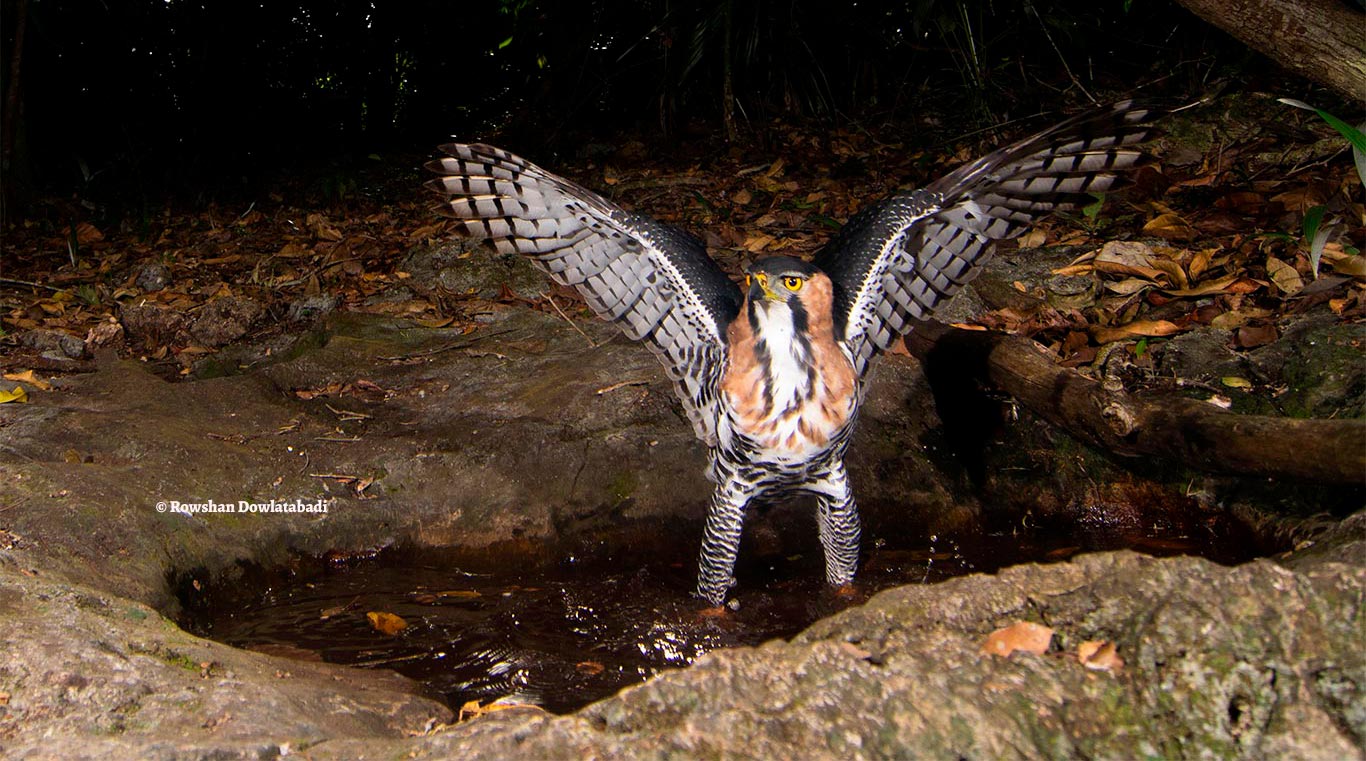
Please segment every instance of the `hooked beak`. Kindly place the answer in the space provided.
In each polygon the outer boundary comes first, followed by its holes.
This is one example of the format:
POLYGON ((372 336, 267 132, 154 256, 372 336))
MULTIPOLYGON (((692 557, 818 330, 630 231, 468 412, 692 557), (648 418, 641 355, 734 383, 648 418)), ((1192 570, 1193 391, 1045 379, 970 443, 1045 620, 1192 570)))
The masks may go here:
POLYGON ((749 281, 749 286, 748 297, 751 302, 757 302, 761 300, 768 301, 779 302, 783 301, 783 297, 768 287, 768 276, 763 274, 753 274, 748 277, 749 281))

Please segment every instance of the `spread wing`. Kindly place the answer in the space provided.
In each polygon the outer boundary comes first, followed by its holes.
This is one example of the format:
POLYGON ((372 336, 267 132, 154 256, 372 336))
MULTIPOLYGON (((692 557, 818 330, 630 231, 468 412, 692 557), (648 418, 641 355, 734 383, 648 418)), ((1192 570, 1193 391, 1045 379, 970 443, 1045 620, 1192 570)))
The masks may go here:
POLYGON ((1115 186, 1119 172, 1138 166, 1145 157, 1135 146, 1156 134, 1151 122, 1164 112, 1125 101, 1099 111, 1080 115, 965 165, 922 189, 894 195, 856 214, 813 261, 836 282, 836 316, 859 373, 864 374, 871 358, 909 331, 909 320, 926 317, 976 275, 992 252, 994 241, 1016 237, 1049 212, 1089 203, 1091 193, 1102 193, 1115 186))
POLYGON ((707 255, 703 244, 694 237, 649 218, 630 213, 598 195, 501 149, 483 144, 454 144, 440 146, 448 156, 426 164, 439 177, 427 183, 446 198, 438 213, 461 220, 467 235, 491 240, 499 252, 524 254, 558 283, 575 287, 599 317, 614 322, 630 339, 642 341, 654 351, 668 372, 700 440, 715 445, 716 392, 725 354, 725 329, 740 311, 741 291, 707 255))

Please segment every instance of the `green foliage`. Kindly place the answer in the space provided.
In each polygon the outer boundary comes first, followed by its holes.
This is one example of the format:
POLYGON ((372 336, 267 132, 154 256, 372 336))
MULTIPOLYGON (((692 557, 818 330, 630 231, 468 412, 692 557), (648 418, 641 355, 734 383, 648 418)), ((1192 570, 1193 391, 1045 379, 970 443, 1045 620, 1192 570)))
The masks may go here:
POLYGON ((1285 98, 1279 98, 1280 102, 1300 109, 1312 111, 1316 114, 1346 139, 1352 150, 1358 175, 1364 185, 1366 185, 1366 135, 1361 128, 1354 127, 1331 113, 1295 99, 1285 98))
POLYGON ((91 284, 79 284, 75 290, 75 295, 89 306, 98 306, 101 302, 97 289, 91 284))

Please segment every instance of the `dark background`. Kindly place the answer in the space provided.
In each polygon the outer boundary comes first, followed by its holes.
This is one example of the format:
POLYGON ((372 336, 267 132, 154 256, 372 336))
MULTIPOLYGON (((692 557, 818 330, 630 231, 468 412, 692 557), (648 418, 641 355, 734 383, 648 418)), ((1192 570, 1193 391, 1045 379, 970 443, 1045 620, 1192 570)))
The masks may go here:
MULTIPOLYGON (((1271 66, 1169 0, 1041 0, 1032 3, 911 0, 889 3, 800 0, 687 4, 666 0, 567 2, 547 0, 301 2, 285 0, 25 0, 27 20, 7 191, 17 208, 40 194, 70 196, 104 208, 156 202, 167 194, 210 196, 254 191, 279 172, 307 172, 394 152, 419 154, 448 137, 494 140, 544 161, 628 134, 668 147, 727 134, 724 93, 728 71, 736 107, 730 120, 735 144, 763 143, 776 120, 824 120, 833 125, 896 123, 932 143, 1005 121, 1128 95, 1190 97, 1228 78, 1253 82, 1271 66)), ((8 93, 19 0, 4 0, 3 76, 8 93)))

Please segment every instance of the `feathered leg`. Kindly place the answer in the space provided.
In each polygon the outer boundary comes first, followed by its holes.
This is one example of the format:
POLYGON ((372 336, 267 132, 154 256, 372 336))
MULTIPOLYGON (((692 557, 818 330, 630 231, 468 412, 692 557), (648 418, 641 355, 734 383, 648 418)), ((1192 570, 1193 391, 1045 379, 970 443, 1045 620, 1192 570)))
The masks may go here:
POLYGON ((830 474, 825 478, 816 492, 818 504, 817 513, 819 538, 825 555, 826 575, 828 583, 839 586, 853 580, 857 567, 861 529, 859 516, 843 463, 836 463, 830 474))
POLYGON ((726 592, 734 583, 733 573, 738 554, 746 505, 755 495, 754 490, 734 481, 720 484, 714 494, 706 521, 699 561, 699 575, 695 595, 710 604, 718 606, 724 603, 726 592))

